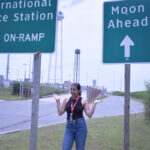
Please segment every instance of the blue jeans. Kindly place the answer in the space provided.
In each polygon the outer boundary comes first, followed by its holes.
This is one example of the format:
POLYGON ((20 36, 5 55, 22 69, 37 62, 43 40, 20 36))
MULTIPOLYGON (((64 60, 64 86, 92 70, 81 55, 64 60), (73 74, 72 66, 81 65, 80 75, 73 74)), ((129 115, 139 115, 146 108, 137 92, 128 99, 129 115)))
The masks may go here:
POLYGON ((68 119, 67 121, 64 137, 63 143, 62 150, 71 150, 73 145, 74 140, 76 144, 76 150, 84 150, 85 148, 87 133, 87 128, 86 123, 84 119, 85 118, 79 118, 81 119, 76 119, 74 123, 70 123, 70 122, 68 119))

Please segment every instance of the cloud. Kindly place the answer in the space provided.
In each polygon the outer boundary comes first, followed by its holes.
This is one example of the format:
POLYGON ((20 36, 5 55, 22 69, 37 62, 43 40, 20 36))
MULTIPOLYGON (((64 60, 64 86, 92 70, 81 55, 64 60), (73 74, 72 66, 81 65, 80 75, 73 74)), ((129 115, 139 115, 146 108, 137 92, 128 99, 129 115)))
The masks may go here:
POLYGON ((65 0, 63 1, 62 2, 60 7, 62 8, 60 9, 64 8, 62 9, 70 7, 75 6, 83 2, 84 1, 86 0, 65 0))
POLYGON ((86 0, 72 0, 70 7, 71 6, 78 5, 80 3, 86 0))

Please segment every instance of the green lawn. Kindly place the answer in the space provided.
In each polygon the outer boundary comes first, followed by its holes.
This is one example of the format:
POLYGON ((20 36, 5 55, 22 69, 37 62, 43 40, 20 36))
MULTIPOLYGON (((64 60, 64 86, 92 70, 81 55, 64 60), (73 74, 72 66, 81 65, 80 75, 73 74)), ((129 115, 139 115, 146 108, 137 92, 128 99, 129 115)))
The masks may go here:
POLYGON ((11 100, 9 99, 14 100, 19 100, 20 99, 18 95, 14 95, 10 94, 12 93, 12 88, 6 88, 0 87, 0 99, 7 100, 11 100))
MULTIPOLYGON (((86 150, 123 150, 123 137, 124 123, 123 116, 118 116, 120 117, 109 117, 97 119, 93 119, 87 120, 88 130, 88 134, 86 146, 86 150)), ((144 119, 144 114, 137 114, 135 115, 131 115, 130 120, 130 150, 150 150, 150 124, 146 123, 144 119)), ((63 137, 65 126, 65 124, 61 124, 57 125, 54 125, 42 128, 39 128, 38 135, 38 141, 37 150, 61 150, 61 145, 63 137)), ((29 148, 29 140, 30 135, 29 131, 23 131, 21 132, 11 133, 0 137, 0 150, 28 150, 29 148)), ((75 148, 72 149, 75 150, 75 148)))
MULTIPOLYGON (((18 95, 12 95, 12 87, 10 88, 6 88, 0 87, 0 99, 5 100, 20 100, 20 96, 18 95)), ((54 93, 58 94, 61 93, 67 93, 68 91, 68 90, 56 88, 50 87, 45 87, 41 86, 40 89, 40 98, 47 95, 52 95, 54 93)), ((23 100, 32 99, 31 95, 30 97, 24 98, 26 97, 22 98, 23 100)))

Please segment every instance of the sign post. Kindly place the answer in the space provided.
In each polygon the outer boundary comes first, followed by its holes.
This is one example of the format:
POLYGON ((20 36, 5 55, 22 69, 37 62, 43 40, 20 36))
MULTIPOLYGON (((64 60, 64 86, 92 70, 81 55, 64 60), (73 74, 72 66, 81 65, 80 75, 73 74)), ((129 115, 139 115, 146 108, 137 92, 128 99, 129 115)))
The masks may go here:
POLYGON ((129 138, 130 140, 129 135, 130 117, 130 64, 125 64, 125 98, 124 113, 124 150, 129 150, 129 143, 130 145, 129 138))
POLYGON ((39 53, 35 54, 34 55, 34 69, 33 88, 32 103, 32 107, 31 122, 30 140, 30 150, 36 150, 37 148, 37 141, 38 121, 39 104, 39 100, 40 86, 40 81, 41 59, 41 54, 39 53))
POLYGON ((150 62, 150 44, 149 40, 150 32, 150 11, 149 7, 150 5, 150 1, 148 0, 122 0, 118 1, 104 2, 104 12, 103 17, 104 21, 103 26, 103 63, 114 63, 125 64, 125 93, 124 116, 124 150, 129 150, 129 136, 130 130, 129 132, 130 112, 130 64, 133 63, 145 63, 150 62))

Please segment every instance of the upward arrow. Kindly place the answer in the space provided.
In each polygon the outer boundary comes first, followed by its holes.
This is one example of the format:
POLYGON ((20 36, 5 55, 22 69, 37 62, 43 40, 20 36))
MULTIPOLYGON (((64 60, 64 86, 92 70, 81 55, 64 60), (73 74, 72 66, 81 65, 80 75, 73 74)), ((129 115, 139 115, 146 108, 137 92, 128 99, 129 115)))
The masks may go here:
POLYGON ((134 43, 128 35, 127 34, 120 44, 120 46, 124 46, 124 56, 128 61, 128 59, 130 56, 130 46, 134 46, 134 43))

